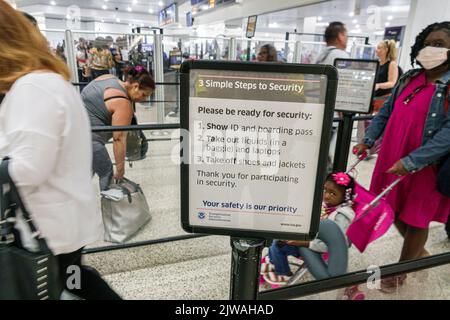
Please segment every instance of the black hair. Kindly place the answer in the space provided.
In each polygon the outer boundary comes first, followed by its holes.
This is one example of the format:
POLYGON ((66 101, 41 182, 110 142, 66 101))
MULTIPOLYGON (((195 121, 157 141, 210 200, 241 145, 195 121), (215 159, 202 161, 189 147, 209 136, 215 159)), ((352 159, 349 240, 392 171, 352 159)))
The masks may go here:
MULTIPOLYGON (((432 32, 439 31, 443 31, 447 32, 450 37, 450 21, 444 21, 446 22, 435 23, 430 25, 423 30, 422 31, 416 38, 415 44, 412 46, 411 51, 411 64, 414 68, 414 65, 416 61, 417 56, 418 56, 420 51, 424 48, 424 43, 426 39, 432 32)), ((449 66, 450 68, 450 63, 449 66)))
POLYGON ((330 182, 334 183, 339 190, 341 190, 344 195, 344 202, 348 203, 349 204, 353 201, 355 194, 355 186, 356 186, 354 178, 348 174, 340 172, 333 172, 335 173, 330 173, 326 178, 326 182, 330 182), (336 175, 337 174, 346 174, 350 179, 350 183, 349 181, 348 186, 344 186, 339 184, 335 181, 334 175, 336 175))
POLYGON ((330 43, 336 41, 341 33, 345 33, 347 30, 344 23, 340 22, 331 22, 328 27, 327 27, 324 35, 326 43, 330 43))
POLYGON ((153 78, 148 71, 144 68, 140 66, 136 66, 138 67, 131 67, 127 68, 124 70, 126 75, 126 81, 130 83, 138 83, 140 89, 150 89, 154 90, 155 88, 155 82, 153 78))

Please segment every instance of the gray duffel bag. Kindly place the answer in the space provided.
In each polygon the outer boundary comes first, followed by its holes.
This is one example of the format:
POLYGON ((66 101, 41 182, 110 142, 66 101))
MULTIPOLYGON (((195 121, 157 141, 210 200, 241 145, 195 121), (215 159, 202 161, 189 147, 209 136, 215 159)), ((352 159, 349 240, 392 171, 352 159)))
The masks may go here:
POLYGON ((151 217, 147 201, 145 196, 139 185, 125 178, 119 182, 110 185, 110 189, 101 193, 102 196, 101 201, 102 212, 104 227, 104 240, 109 242, 118 243, 124 243, 134 236, 138 231, 150 221, 151 217))

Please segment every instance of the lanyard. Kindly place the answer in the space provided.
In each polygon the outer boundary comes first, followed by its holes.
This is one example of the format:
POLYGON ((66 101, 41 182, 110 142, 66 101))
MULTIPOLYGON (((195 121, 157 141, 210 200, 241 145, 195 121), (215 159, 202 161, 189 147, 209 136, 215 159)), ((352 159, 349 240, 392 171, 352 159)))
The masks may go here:
POLYGON ((424 84, 415 89, 412 93, 405 98, 403 102, 406 105, 408 105, 414 97, 424 89, 428 85, 424 84))

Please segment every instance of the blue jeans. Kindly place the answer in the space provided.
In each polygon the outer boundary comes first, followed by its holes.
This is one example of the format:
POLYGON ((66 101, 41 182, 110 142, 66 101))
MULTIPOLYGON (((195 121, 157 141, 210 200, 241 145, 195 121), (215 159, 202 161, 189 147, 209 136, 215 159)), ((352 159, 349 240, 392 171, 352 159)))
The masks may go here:
POLYGON ((93 173, 98 175, 99 181, 100 191, 104 191, 109 189, 110 184, 113 178, 113 166, 108 152, 104 144, 98 141, 93 141, 93 173))
POLYGON ((278 241, 274 240, 269 250, 269 257, 272 264, 274 264, 276 274, 288 276, 292 275, 288 261, 288 256, 302 257, 310 272, 316 280, 324 279, 345 274, 347 272, 348 260, 348 250, 346 238, 339 227, 334 221, 329 220, 325 220, 320 223, 318 238, 324 242, 328 248, 328 262, 325 262, 321 253, 313 251, 308 248, 302 248, 293 246, 285 245, 281 247, 278 246, 278 241))
POLYGON ((300 252, 298 247, 287 245, 280 247, 278 245, 278 240, 274 240, 269 250, 269 256, 271 263, 275 266, 275 270, 276 274, 281 275, 289 276, 292 274, 290 268, 288 261, 288 256, 293 256, 298 257, 300 256, 300 252))

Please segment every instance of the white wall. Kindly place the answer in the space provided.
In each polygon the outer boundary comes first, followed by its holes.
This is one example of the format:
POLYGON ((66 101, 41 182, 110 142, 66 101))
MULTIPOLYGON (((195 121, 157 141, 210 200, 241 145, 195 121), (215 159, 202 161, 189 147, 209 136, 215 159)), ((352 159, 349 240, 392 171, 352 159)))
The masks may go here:
POLYGON ((415 42, 416 36, 425 28, 429 25, 436 22, 449 21, 450 19, 450 0, 411 0, 411 8, 406 30, 404 44, 400 64, 405 71, 411 69, 410 57, 411 47, 415 42))

